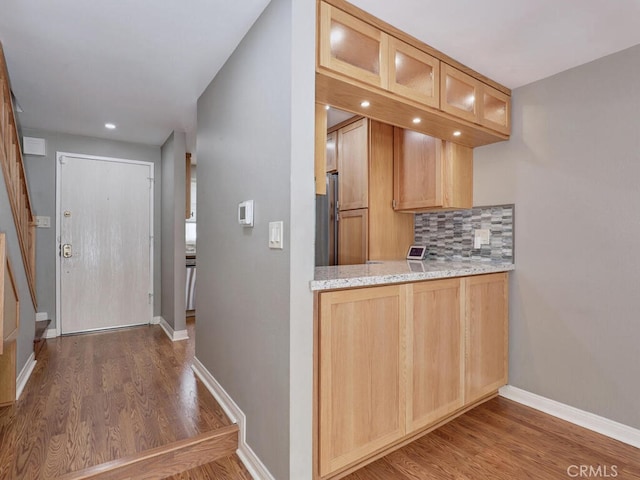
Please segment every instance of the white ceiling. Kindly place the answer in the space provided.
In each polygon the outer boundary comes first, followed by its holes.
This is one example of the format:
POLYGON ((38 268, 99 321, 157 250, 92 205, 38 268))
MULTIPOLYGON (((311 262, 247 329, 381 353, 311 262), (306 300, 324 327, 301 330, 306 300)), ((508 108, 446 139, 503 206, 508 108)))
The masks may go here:
MULTIPOLYGON (((267 4, 269 0, 162 0, 132 0, 117 2, 101 2, 82 0, 1 0, 0 39, 3 43, 14 91, 24 111, 20 116, 21 126, 157 145, 162 144, 172 130, 186 130, 190 150, 195 148, 196 100, 267 4), (114 131, 104 130, 104 122, 115 122, 119 127, 114 131)), ((514 88, 640 43, 640 0, 634 0, 385 0, 351 0, 354 4, 502 84, 514 88)))

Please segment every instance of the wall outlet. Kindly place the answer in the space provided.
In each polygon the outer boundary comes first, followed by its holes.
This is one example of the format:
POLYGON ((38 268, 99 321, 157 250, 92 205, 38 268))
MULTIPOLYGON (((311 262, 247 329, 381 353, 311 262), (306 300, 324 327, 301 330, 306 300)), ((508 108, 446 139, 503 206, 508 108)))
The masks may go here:
POLYGON ((490 229, 474 229, 474 249, 480 249, 482 245, 488 245, 490 242, 490 229))
POLYGON ((36 227, 41 228, 50 228, 50 217, 46 216, 35 216, 34 218, 36 227))

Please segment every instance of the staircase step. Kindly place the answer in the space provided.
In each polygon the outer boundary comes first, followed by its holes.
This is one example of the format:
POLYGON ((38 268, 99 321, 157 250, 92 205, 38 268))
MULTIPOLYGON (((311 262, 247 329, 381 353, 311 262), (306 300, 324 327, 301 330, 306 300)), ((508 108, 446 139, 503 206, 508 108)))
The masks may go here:
POLYGON ((184 472, 179 473, 162 480, 250 480, 254 479, 235 453, 234 455, 222 458, 214 462, 209 463, 184 472))
POLYGON ((51 319, 46 319, 48 320, 35 321, 34 348, 34 352, 36 359, 44 344, 46 340, 45 334, 50 323, 51 323, 51 319))
POLYGON ((51 323, 51 319, 47 319, 47 320, 36 321, 35 324, 35 331, 34 340, 37 341, 43 338, 50 323, 51 323))
POLYGON ((87 479, 110 480, 145 480, 165 478, 211 463, 234 454, 238 447, 238 426, 234 424, 160 447, 144 451, 131 456, 115 460, 61 476, 58 480, 82 480, 87 479))

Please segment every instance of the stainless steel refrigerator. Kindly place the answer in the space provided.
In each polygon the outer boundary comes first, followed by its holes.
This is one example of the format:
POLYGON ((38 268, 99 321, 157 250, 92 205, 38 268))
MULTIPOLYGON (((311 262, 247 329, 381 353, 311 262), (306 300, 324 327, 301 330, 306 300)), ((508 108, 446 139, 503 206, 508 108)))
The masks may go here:
POLYGON ((316 195, 316 239, 315 260, 316 266, 336 265, 338 258, 338 209, 338 205, 337 201, 338 195, 338 173, 331 173, 326 175, 327 195, 316 195))

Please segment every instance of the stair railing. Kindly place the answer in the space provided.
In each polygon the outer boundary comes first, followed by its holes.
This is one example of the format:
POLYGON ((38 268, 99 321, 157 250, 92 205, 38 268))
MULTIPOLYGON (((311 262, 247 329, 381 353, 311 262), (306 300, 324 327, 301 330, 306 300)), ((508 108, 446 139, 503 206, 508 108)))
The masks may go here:
POLYGON ((0 43, 0 162, 3 173, 20 246, 30 292, 34 305, 37 309, 35 275, 35 224, 24 167, 22 154, 13 105, 8 72, 3 49, 0 43))

